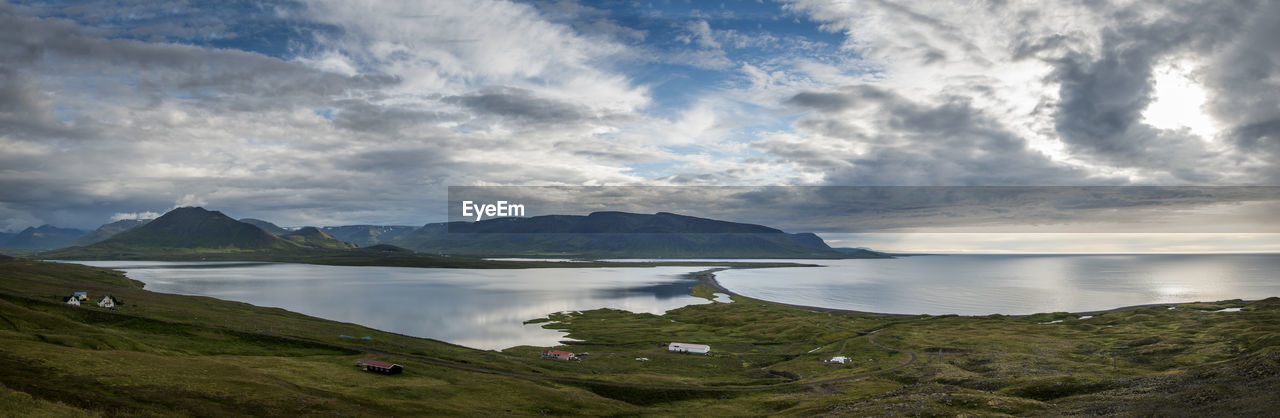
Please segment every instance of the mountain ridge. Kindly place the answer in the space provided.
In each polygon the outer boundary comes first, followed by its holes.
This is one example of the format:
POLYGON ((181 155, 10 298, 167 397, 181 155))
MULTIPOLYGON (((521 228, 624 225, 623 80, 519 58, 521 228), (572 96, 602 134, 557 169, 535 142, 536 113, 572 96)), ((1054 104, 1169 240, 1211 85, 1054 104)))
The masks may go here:
POLYGON ((238 221, 218 211, 210 211, 200 207, 184 207, 177 208, 146 224, 121 233, 91 246, 107 246, 157 248, 225 248, 248 249, 286 248, 286 244, 280 239, 256 226, 238 221))
POLYGON ((84 246, 89 245, 106 240, 118 234, 148 223, 152 219, 139 220, 141 219, 126 219, 105 224, 96 229, 88 234, 79 237, 71 241, 67 246, 84 246))
POLYGON ((296 231, 288 232, 277 237, 293 243, 306 247, 315 248, 344 249, 357 248, 357 245, 342 241, 316 227, 305 227, 296 231))
POLYGON ((278 226, 271 222, 253 218, 242 218, 238 221, 256 226, 270 234, 278 236, 289 233, 290 231, 278 226))
POLYGON ((89 231, 71 228, 61 228, 46 224, 36 227, 29 227, 11 236, 0 245, 7 248, 40 250, 58 248, 65 246, 74 240, 89 233, 89 231))
POLYGON ((46 257, 86 257, 96 259, 199 258, 273 260, 279 261, 309 258, 380 258, 392 253, 407 257, 405 251, 385 251, 388 245, 416 251, 424 255, 481 258, 514 257, 639 258, 833 259, 838 258, 887 258, 891 256, 871 251, 844 253, 831 248, 815 233, 791 233, 765 226, 666 213, 640 214, 621 212, 597 212, 586 215, 550 215, 521 218, 502 218, 470 222, 431 223, 418 228, 373 226, 307 227, 275 235, 260 227, 201 207, 185 207, 172 210, 156 219, 90 245, 45 252, 46 257), (327 231, 343 233, 361 239, 355 244, 327 231))
POLYGON ((814 233, 790 234, 778 229, 760 225, 717 220, 663 212, 647 214, 608 211, 581 215, 547 215, 524 218, 499 218, 473 222, 459 221, 427 224, 390 242, 395 245, 424 252, 483 257, 535 257, 539 256, 601 258, 886 258, 890 256, 875 252, 843 253, 834 250, 814 233))

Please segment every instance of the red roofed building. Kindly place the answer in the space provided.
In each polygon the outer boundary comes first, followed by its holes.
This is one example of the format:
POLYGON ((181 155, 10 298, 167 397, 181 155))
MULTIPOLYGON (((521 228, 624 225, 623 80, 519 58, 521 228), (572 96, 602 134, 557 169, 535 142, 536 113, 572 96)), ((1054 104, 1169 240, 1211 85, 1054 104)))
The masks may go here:
POLYGON ((542 358, 554 358, 564 360, 578 360, 575 354, 570 352, 557 350, 542 350, 542 358))
POLYGON ((364 367, 365 371, 384 374, 397 374, 402 372, 403 368, 401 365, 385 362, 373 360, 361 360, 356 363, 356 367, 364 367))

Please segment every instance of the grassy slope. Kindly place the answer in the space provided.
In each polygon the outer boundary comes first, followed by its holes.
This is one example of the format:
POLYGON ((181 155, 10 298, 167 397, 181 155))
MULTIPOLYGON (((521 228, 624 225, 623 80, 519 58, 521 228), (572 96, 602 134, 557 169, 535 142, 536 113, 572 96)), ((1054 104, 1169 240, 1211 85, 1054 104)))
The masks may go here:
POLYGON ((591 394, 583 389, 530 382, 514 378, 447 369, 402 358, 359 355, 355 351, 267 336, 262 331, 406 353, 431 354, 434 358, 507 369, 521 368, 497 353, 475 351, 435 341, 390 334, 354 325, 321 320, 281 310, 213 299, 146 292, 116 272, 73 265, 20 261, 0 261, 0 370, 0 409, 16 413, 39 412, 50 402, 96 414, 170 415, 175 412, 197 415, 329 413, 339 414, 412 415, 435 413, 501 413, 508 409, 530 415, 541 411, 599 413, 626 409, 628 405, 591 394), (116 313, 93 307, 70 307, 52 301, 72 289, 88 291, 91 295, 114 294, 125 303, 116 313), (356 359, 371 357, 405 364, 409 370, 402 376, 386 377, 359 372, 352 365, 356 359), (339 334, 372 336, 372 341, 340 339, 339 334))
MULTIPOLYGON (((591 361, 608 364, 614 373, 633 374, 639 369, 676 379, 695 367, 729 369, 737 363, 746 376, 787 375, 805 382, 900 364, 905 356, 875 347, 857 332, 879 329, 874 335, 878 343, 919 354, 920 360, 902 371, 849 383, 742 398, 733 408, 705 399, 670 403, 665 408, 715 408, 799 415, 844 414, 947 415, 968 414, 1045 414, 1269 415, 1280 401, 1280 349, 1280 298, 1248 303, 1238 301, 1118 310, 1083 319, 1065 313, 1015 317, 1002 316, 978 317, 941 316, 895 317, 873 314, 832 314, 806 311, 736 296, 733 303, 685 307, 660 316, 604 310, 550 316, 544 327, 569 330, 576 350, 602 353, 591 361), (709 343, 718 355, 710 358, 667 353, 652 342, 668 340, 709 343), (829 365, 820 361, 840 354, 853 358, 852 365, 829 365), (1243 312, 1212 312, 1226 307, 1242 307, 1243 312), (651 362, 635 362, 633 357, 650 357, 651 362)), ((710 373, 697 379, 714 382, 716 374, 710 373)))
POLYGON ((107 414, 365 414, 383 415, 533 413, 617 414, 660 413, 824 415, 828 414, 1049 414, 1159 411, 1170 415, 1205 412, 1263 414, 1280 400, 1271 388, 1280 383, 1280 300, 1130 309, 1079 320, 1065 313, 1027 317, 913 317, 818 313, 740 297, 735 302, 690 306, 660 316, 604 310, 550 316, 543 326, 567 330, 578 342, 568 349, 593 353, 580 363, 536 359, 537 347, 516 347, 501 353, 475 351, 435 341, 397 335, 274 309, 208 298, 150 293, 114 271, 71 265, 0 259, 0 396, 0 411, 66 413, 68 409, 107 414), (729 393, 627 388, 534 380, 449 369, 404 357, 395 353, 531 374, 653 384, 756 385, 814 381, 892 367, 907 360, 908 354, 884 350, 859 333, 877 329, 874 342, 918 353, 919 361, 900 371, 847 382, 760 392, 729 393), (73 290, 115 294, 126 304, 116 313, 53 302, 73 290), (377 358, 407 365, 406 375, 389 377, 358 373, 350 364, 358 358, 377 358), (663 345, 671 340, 712 344, 714 356, 669 354, 663 345), (826 365, 819 360, 843 354, 856 360, 850 365, 826 365), (1242 313, 1218 313, 1206 311, 1229 306, 1245 307, 1242 313), (373 336, 373 341, 341 339, 338 334, 373 336), (298 336, 315 342, 279 338, 271 335, 298 336), (378 350, 382 355, 356 354, 361 350, 378 350))
POLYGON ((315 248, 344 249, 357 248, 352 244, 338 240, 332 236, 315 227, 308 227, 292 232, 288 232, 276 235, 280 238, 304 247, 315 248))

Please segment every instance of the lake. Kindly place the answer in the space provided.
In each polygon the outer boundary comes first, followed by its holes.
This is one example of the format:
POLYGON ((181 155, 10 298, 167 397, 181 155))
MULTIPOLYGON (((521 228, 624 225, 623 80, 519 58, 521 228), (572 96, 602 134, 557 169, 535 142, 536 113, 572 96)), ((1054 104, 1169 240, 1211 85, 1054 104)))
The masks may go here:
POLYGON ((1143 304, 1263 298, 1280 295, 1280 254, 1184 255, 1143 255, 947 255, 902 257, 895 259, 868 259, 815 261, 827 267, 729 270, 717 273, 717 279, 725 288, 745 296, 791 304, 884 313, 985 315, 992 314, 1025 314, 1056 311, 1083 312, 1143 304))
POLYGON ((483 349, 502 349, 520 345, 552 346, 565 339, 565 333, 522 322, 556 312, 611 308, 659 314, 678 307, 711 302, 688 295, 697 281, 681 277, 698 267, 495 269, 439 269, 388 267, 357 267, 275 263, 211 262, 86 261, 77 263, 123 270, 131 278, 146 283, 145 289, 157 292, 207 296, 288 310, 327 319, 355 323, 377 329, 483 349))
MULTIPOLYGON (((711 302, 687 295, 696 282, 681 276, 705 267, 497 269, 482 270, 328 266, 278 263, 97 261, 80 263, 121 269, 153 291, 214 297, 286 309, 314 316, 483 349, 501 349, 519 345, 551 346, 564 339, 564 333, 522 323, 554 312, 612 308, 659 314, 674 308, 711 302)), ((887 313, 976 315, 1101 310, 1140 304, 1263 298, 1280 294, 1280 254, 1253 255, 970 255, 914 256, 895 259, 797 260, 826 267, 727 270, 717 273, 719 282, 730 290, 750 297, 791 304, 887 313)))

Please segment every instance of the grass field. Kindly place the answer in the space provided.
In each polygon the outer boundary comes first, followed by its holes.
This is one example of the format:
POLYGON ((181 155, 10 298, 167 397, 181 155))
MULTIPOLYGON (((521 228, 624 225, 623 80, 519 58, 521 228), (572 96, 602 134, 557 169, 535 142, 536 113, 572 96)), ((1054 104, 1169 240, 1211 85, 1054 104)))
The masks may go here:
MULTIPOLYGON (((1136 308, 1098 314, 1088 319, 1064 312, 1021 317, 900 316, 816 312, 740 297, 731 302, 689 306, 659 316, 608 310, 553 314, 534 322, 568 332, 574 343, 559 348, 590 355, 573 362, 539 359, 538 352, 548 347, 513 347, 502 352, 482 351, 266 308, 209 298, 152 293, 116 271, 66 264, 0 258, 0 410, 13 415, 494 415, 498 414, 675 415, 859 415, 1059 415, 1064 414, 1267 415, 1280 401, 1280 299, 1136 308), (117 311, 60 304, 73 291, 115 295, 124 303, 117 311), (406 365, 403 375, 385 376, 361 372, 352 364, 367 357, 406 365), (712 355, 672 353, 665 348, 670 341, 710 344, 712 355), (843 365, 822 362, 838 354, 854 361, 843 365), (369 336, 371 340, 339 338, 339 334, 369 336)), ((694 293, 710 297, 710 289, 695 288, 694 293)))

